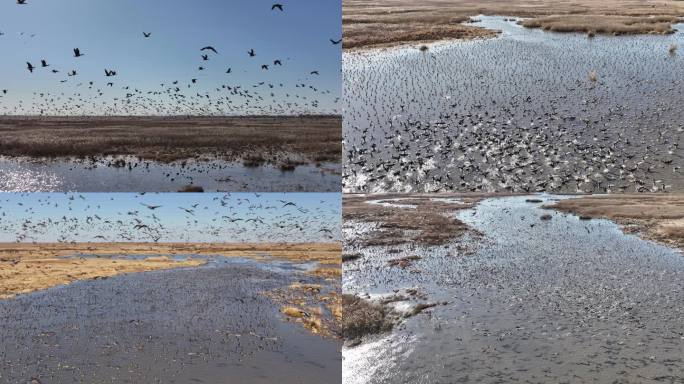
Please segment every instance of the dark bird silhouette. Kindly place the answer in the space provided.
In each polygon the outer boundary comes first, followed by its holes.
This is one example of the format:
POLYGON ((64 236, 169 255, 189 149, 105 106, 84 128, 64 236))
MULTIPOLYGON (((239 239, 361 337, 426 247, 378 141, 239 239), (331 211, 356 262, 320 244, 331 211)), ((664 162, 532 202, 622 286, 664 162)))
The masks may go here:
POLYGON ((44 68, 49 66, 49 64, 47 64, 46 60, 41 60, 41 66, 44 68))
POLYGON ((27 62, 27 68, 29 71, 29 72, 33 73, 33 70, 36 68, 29 62, 27 62))
POLYGON ((104 70, 107 77, 116 76, 117 74, 118 73, 114 70, 110 70, 106 69, 104 70))
POLYGON ((282 66, 282 64, 281 60, 274 60, 273 64, 276 65, 282 66))
POLYGON ((268 70, 268 65, 265 65, 265 64, 260 67, 264 70, 268 70))
POLYGON ((79 48, 74 48, 74 57, 80 57, 84 55, 84 54, 81 53, 79 48))
POLYGON ((27 0, 17 0, 17 4, 21 5, 25 5, 27 4, 26 1, 27 0))
POLYGON ((319 72, 317 71, 313 71, 309 74, 314 75, 319 75, 319 72))
POLYGON ((333 45, 337 45, 341 43, 343 41, 342 39, 336 40, 330 39, 330 41, 333 45))
POLYGON ((201 51, 209 50, 214 52, 214 53, 218 54, 217 50, 213 47, 211 46, 207 46, 203 48, 202 47, 201 51))
POLYGON ((151 32, 147 33, 148 32, 143 32, 143 34, 145 38, 149 38, 151 36, 151 32))
POLYGON ((203 60, 206 61, 208 61, 209 60, 208 55, 201 55, 203 60))
POLYGON ((254 57, 256 55, 254 50, 252 49, 251 48, 248 52, 248 53, 250 57, 254 57))
POLYGON ((232 72, 232 68, 227 68, 229 69, 225 72, 228 74, 230 74, 232 72))
POLYGON ((278 3, 274 4, 273 3, 271 10, 280 9, 278 10, 283 11, 283 5, 278 3))

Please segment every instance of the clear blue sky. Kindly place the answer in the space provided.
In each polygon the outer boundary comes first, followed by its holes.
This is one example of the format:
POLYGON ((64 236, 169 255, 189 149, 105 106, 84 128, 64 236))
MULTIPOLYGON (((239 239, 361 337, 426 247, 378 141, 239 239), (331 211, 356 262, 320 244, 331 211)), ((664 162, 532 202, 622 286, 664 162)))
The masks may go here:
POLYGON ((226 194, 222 193, 194 194, 170 193, 155 194, 107 193, 34 193, 28 194, 6 193, 0 195, 0 242, 55 242, 59 240, 80 242, 127 241, 193 242, 325 242, 340 241, 341 225, 341 193, 240 193, 226 194), (150 228, 134 229, 139 223, 150 228), (162 207, 152 210, 142 204, 162 207), (281 201, 292 202, 296 206, 286 205, 281 201))
MULTIPOLYGON (((184 96, 185 105, 179 114, 203 113, 198 100, 215 102, 221 97, 231 96, 234 108, 223 110, 228 114, 307 113, 338 113, 336 101, 341 95, 341 45, 333 45, 329 39, 341 39, 341 0, 298 0, 276 1, 284 5, 284 12, 271 10, 272 0, 27 0, 27 5, 19 5, 13 0, 0 2, 0 67, 0 90, 7 90, 6 96, 0 91, 0 113, 51 114, 64 113, 99 114, 102 106, 109 107, 105 112, 112 114, 149 113, 158 105, 168 106, 169 94, 155 95, 146 93, 171 91, 184 96), (230 95, 223 85, 249 90, 253 98, 230 95), (200 49, 209 45, 215 47, 220 54, 209 53, 210 61, 202 61, 200 49), (50 67, 36 69, 32 75, 27 69, 27 61, 40 68, 40 59, 46 59, 50 67), (74 58, 72 49, 79 47, 86 56, 74 58), (134 94, 132 103, 122 107, 126 94, 134 94), (105 77, 104 68, 116 70, 117 76, 105 77), (112 108, 113 98, 119 98, 119 107, 112 108), (256 57, 250 58, 246 52, 255 49, 256 57), (70 70, 77 70, 78 76, 66 76, 70 70), (159 102, 141 101, 140 95, 159 102), (275 59, 282 61, 282 66, 273 66, 275 59), (143 32, 152 32, 151 38, 144 38, 143 32), (269 64, 269 70, 260 69, 262 64, 269 64), (311 75, 315 69, 321 75, 311 75), (188 88, 193 78, 198 80, 188 88), (134 88, 142 92, 135 95, 134 88), (95 83, 88 89, 90 80, 95 83), (253 87, 262 81, 264 85, 253 87)), ((219 113, 214 109, 208 108, 209 113, 219 113)))

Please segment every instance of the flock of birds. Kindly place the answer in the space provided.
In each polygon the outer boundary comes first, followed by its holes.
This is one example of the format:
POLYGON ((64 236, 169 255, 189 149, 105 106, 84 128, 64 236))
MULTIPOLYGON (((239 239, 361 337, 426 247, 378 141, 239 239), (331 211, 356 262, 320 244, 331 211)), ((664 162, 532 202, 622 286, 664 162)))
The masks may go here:
MULTIPOLYGON (((104 68, 103 76, 105 80, 91 79, 82 79, 78 69, 79 61, 88 59, 87 51, 77 48, 73 48, 73 67, 62 69, 54 68, 45 57, 37 64, 31 60, 26 60, 26 69, 31 76, 39 71, 47 71, 56 76, 67 75, 56 80, 65 85, 58 91, 34 91, 31 100, 21 100, 3 105, 2 98, 13 93, 10 89, 0 88, 0 113, 12 115, 73 115, 92 114, 115 115, 153 114, 162 115, 174 114, 195 115, 257 114, 335 113, 339 99, 331 90, 322 88, 316 79, 320 74, 320 70, 314 69, 302 74, 293 84, 269 79, 252 83, 228 83, 234 68, 228 66, 224 67, 226 83, 218 84, 212 82, 202 85, 202 74, 210 70, 207 63, 220 54, 214 46, 207 46, 200 49, 201 65, 186 79, 174 79, 161 83, 156 88, 144 89, 127 82, 124 69, 119 73, 118 69, 104 68)), ((254 64, 262 71, 271 71, 286 64, 287 59, 274 58, 254 64)), ((244 54, 255 61, 268 56, 250 47, 244 54)), ((271 12, 286 12, 285 4, 276 3, 271 6, 271 12)), ((154 39, 152 32, 142 31, 142 39, 154 39)), ((339 46, 342 40, 329 39, 332 46, 339 46)), ((27 5, 26 0, 18 1, 18 5, 27 5)), ((0 31, 0 37, 7 35, 0 31)))
POLYGON ((4 197, 0 204, 0 230, 4 235, 3 241, 10 241, 12 236, 16 242, 56 242, 65 243, 88 242, 124 242, 133 241, 156 242, 256 242, 296 242, 339 241, 340 237, 339 219, 340 214, 339 201, 323 199, 314 204, 308 203, 304 206, 288 199, 288 194, 267 195, 256 193, 216 194, 195 196, 197 201, 193 201, 189 193, 183 203, 154 203, 154 196, 143 193, 106 195, 92 194, 49 194, 40 196, 25 194, 4 197), (53 211, 60 214, 48 214, 53 211))
POLYGON ((588 39, 584 36, 525 31, 518 27, 503 37, 483 42, 456 43, 423 51, 414 48, 353 53, 344 56, 344 132, 345 144, 343 186, 346 192, 426 192, 445 191, 476 192, 661 192, 684 189, 682 140, 684 136, 684 112, 680 107, 684 101, 684 68, 681 57, 667 53, 666 47, 683 35, 626 37, 612 40, 588 39), (540 33, 547 39, 541 45, 537 40, 540 33), (536 33, 532 39, 525 39, 525 33, 536 33))

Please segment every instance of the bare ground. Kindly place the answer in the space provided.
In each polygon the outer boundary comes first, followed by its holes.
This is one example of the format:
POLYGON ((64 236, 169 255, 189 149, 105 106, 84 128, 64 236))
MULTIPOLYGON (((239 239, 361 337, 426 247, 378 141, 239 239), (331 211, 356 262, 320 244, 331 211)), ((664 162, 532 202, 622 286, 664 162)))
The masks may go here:
POLYGON ((622 225, 626 232, 637 233, 645 238, 663 243, 684 250, 684 194, 675 194, 671 195, 655 194, 633 195, 623 195, 588 196, 575 199, 564 200, 548 207, 553 209, 578 215, 583 218, 603 218, 612 220, 622 225))
POLYGON ((130 155, 144 159, 163 162, 208 157, 236 161, 240 160, 258 165, 265 163, 286 164, 303 160, 314 163, 329 162, 339 163, 341 156, 342 129, 340 116, 263 117, 21 117, 0 117, 0 156, 46 158, 69 157, 86 157, 130 155))
POLYGON ((522 24, 528 27, 541 28, 562 32, 579 31, 611 34, 668 33, 672 31, 672 23, 684 15, 684 2, 669 0, 646 1, 638 0, 569 0, 561 2, 549 0, 429 0, 420 2, 405 0, 343 0, 344 48, 359 48, 377 46, 388 46, 406 43, 425 42, 448 39, 462 39, 487 38, 495 36, 497 32, 462 23, 479 14, 523 17, 528 19, 522 24))

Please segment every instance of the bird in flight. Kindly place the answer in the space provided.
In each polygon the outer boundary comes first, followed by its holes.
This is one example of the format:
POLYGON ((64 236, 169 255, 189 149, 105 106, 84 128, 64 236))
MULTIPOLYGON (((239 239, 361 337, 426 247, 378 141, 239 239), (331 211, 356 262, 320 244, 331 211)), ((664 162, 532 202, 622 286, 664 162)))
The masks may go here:
POLYGON ((29 72, 33 73, 33 70, 36 68, 29 62, 27 62, 27 68, 29 71, 29 72))
POLYGON ((254 49, 250 49, 248 52, 248 53, 250 57, 254 57, 256 55, 254 49))
POLYGON ((330 40, 333 45, 337 45, 341 43, 343 41, 342 39, 336 40, 330 39, 330 40))
POLYGON ((317 71, 313 71, 309 74, 314 75, 319 75, 319 72, 317 71))
POLYGON ((282 64, 281 60, 274 60, 273 64, 276 65, 282 66, 282 64))
POLYGON ((115 70, 110 70, 106 69, 104 70, 107 77, 116 76, 117 74, 115 70))
POLYGON ((74 53, 74 57, 80 57, 84 55, 84 54, 81 53, 79 48, 75 48, 73 49, 74 53))
POLYGON ((283 11, 283 5, 278 3, 274 4, 273 3, 271 10, 280 9, 278 10, 283 11))
POLYGON ((209 50, 214 52, 214 53, 218 54, 217 50, 213 47, 211 46, 207 46, 203 48, 202 47, 201 51, 209 50))
POLYGON ((47 64, 46 60, 41 60, 41 66, 44 68, 49 66, 49 64, 47 64))
POLYGON ((265 64, 260 67, 264 70, 268 70, 269 66, 268 68, 268 65, 265 65, 265 64))
POLYGON ((227 68, 229 69, 225 72, 228 74, 230 74, 232 72, 232 68, 227 68))
POLYGON ((159 208, 163 206, 159 205, 150 205, 142 203, 140 204, 146 207, 151 210, 154 210, 159 208))
POLYGON ((26 1, 27 0, 17 0, 17 4, 21 5, 25 5, 27 4, 26 1))
POLYGON ((151 36, 151 32, 143 32, 143 34, 145 38, 149 38, 151 36))

